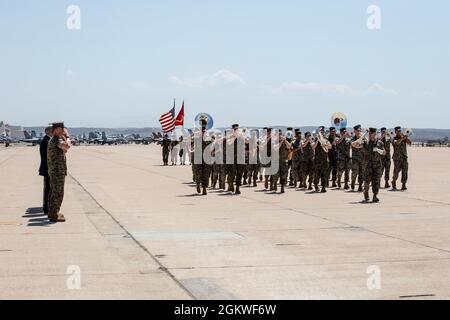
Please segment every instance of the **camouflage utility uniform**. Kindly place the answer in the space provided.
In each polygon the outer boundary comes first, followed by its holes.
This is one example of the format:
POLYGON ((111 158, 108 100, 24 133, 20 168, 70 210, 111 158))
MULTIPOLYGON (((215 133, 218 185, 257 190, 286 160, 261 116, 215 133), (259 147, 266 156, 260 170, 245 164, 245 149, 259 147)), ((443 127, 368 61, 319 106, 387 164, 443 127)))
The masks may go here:
POLYGON ((231 164, 227 163, 226 167, 226 171, 228 183, 228 191, 235 192, 236 190, 236 194, 240 194, 240 188, 242 181, 244 170, 245 164, 241 163, 238 163, 238 158, 240 159, 245 157, 245 155, 238 155, 239 150, 238 149, 238 139, 241 138, 236 138, 230 147, 234 149, 234 157, 231 164), (234 185, 236 182, 236 189, 235 191, 234 185))
POLYGON ((390 179, 391 158, 391 141, 387 140, 386 141, 386 137, 380 140, 383 142, 386 153, 386 155, 382 157, 382 171, 380 176, 380 180, 384 171, 385 184, 387 187, 390 179))
POLYGON ((344 138, 337 144, 337 182, 338 188, 341 188, 341 178, 344 173, 344 188, 348 190, 349 176, 349 172, 351 160, 350 157, 350 147, 351 149, 350 141, 344 138))
POLYGON ((293 141, 293 149, 292 164, 291 171, 294 182, 295 187, 297 187, 297 183, 301 184, 302 180, 302 169, 301 165, 303 156, 303 151, 301 148, 301 139, 300 139, 293 141))
MULTIPOLYGON (((354 190, 356 181, 357 178, 359 186, 358 191, 362 191, 363 183, 365 179, 364 178, 364 154, 362 149, 359 149, 352 147, 351 168, 352 171, 351 176, 351 189, 354 190)), ((355 137, 356 136, 352 137, 351 142, 358 140, 359 139, 355 137)), ((367 141, 364 138, 363 142, 367 141)))
POLYGON ((374 141, 370 140, 363 143, 363 149, 367 158, 365 170, 365 174, 364 195, 367 201, 369 197, 369 189, 372 184, 372 191, 374 195, 374 201, 379 192, 380 184, 380 180, 382 169, 382 155, 375 151, 374 150, 375 147, 379 149, 384 150, 384 145, 382 141, 378 139, 374 141))
POLYGON ((48 172, 50 179, 50 184, 51 186, 49 194, 48 215, 50 219, 57 219, 63 200, 64 196, 64 192, 65 178, 67 175, 67 168, 66 157, 63 149, 61 148, 62 140, 55 136, 49 141, 47 152, 48 172))
POLYGON ((281 193, 284 193, 284 189, 287 183, 289 169, 289 165, 288 160, 290 147, 286 146, 287 141, 286 143, 284 143, 280 142, 279 157, 279 167, 278 171, 273 177, 273 187, 274 191, 277 191, 277 186, 279 179, 280 181, 281 189, 281 193))
POLYGON ((169 156, 171 145, 171 140, 167 139, 163 139, 161 143, 162 148, 163 164, 166 165, 167 165, 169 160, 169 156))
MULTIPOLYGON (((202 138, 202 142, 198 141, 198 143, 202 143, 202 147, 197 149, 195 148, 193 153, 202 151, 201 157, 201 161, 198 163, 196 163, 197 157, 194 153, 194 158, 193 169, 194 177, 197 188, 197 192, 200 193, 202 187, 204 195, 206 195, 206 189, 209 184, 209 177, 210 179, 212 165, 206 163, 203 157, 205 148, 212 142, 203 140, 202 138)), ((201 138, 195 138, 200 139, 201 138)))
POLYGON ((251 157, 249 157, 248 170, 248 176, 249 182, 248 180, 249 185, 253 180, 253 186, 257 187, 258 172, 259 174, 260 168, 260 167, 259 146, 253 146, 253 150, 249 150, 249 155, 251 155, 251 157), (250 163, 250 159, 253 162, 257 161, 255 162, 257 163, 250 163))
POLYGON ((301 159, 301 170, 302 174, 301 181, 301 186, 305 188, 307 187, 306 181, 309 176, 309 189, 313 188, 312 187, 312 183, 314 179, 314 150, 309 142, 303 149, 303 155, 301 159))
MULTIPOLYGON (((334 137, 330 136, 328 139, 332 147, 329 151, 328 153, 329 163, 329 168, 328 179, 329 181, 331 177, 332 185, 332 187, 336 187, 337 171, 338 170, 337 165, 338 154, 337 153, 337 147, 335 143, 334 143, 337 138, 338 137, 334 137)), ((328 181, 327 184, 328 186, 328 181)))
POLYGON ((329 162, 328 153, 322 147, 321 143, 319 141, 315 149, 314 168, 314 183, 316 190, 318 190, 319 180, 320 180, 323 192, 325 189, 328 185, 329 166, 329 162))
POLYGON ((392 184, 394 188, 395 186, 401 171, 401 181, 403 185, 406 185, 408 178, 408 165, 407 144, 405 140, 396 145, 396 140, 402 139, 396 136, 393 141, 394 152, 393 154, 394 168, 392 184))

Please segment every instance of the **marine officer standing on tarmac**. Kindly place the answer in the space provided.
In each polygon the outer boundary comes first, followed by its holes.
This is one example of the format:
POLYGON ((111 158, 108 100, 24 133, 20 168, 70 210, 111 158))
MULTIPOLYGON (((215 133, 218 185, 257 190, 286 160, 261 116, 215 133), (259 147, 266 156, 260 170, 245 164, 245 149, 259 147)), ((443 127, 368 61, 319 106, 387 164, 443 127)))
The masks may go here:
POLYGON ((50 179, 50 186, 48 210, 48 217, 51 222, 65 222, 65 217, 60 211, 64 196, 64 192, 65 178, 67 174, 66 152, 70 149, 70 143, 67 136, 65 134, 64 127, 64 123, 52 123, 52 139, 49 141, 47 153, 48 171, 50 179))

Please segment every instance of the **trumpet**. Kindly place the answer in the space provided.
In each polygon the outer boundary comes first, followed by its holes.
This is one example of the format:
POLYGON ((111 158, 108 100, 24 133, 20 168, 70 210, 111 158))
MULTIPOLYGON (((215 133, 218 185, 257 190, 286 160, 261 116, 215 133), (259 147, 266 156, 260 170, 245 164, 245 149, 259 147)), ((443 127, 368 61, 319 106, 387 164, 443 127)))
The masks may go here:
POLYGON ((317 138, 320 143, 323 150, 324 150, 327 154, 329 150, 328 147, 330 143, 324 136, 320 131, 319 131, 317 135, 317 138))
POLYGON ((364 129, 364 134, 362 134, 360 138, 357 140, 355 140, 359 143, 357 144, 363 144, 364 139, 366 138, 369 132, 369 129, 367 128, 364 129))
POLYGON ((374 147, 373 151, 379 153, 380 155, 384 155, 385 153, 385 151, 384 150, 377 147, 374 147))
POLYGON ((382 140, 384 137, 386 141, 390 141, 392 138, 392 134, 390 132, 386 131, 383 133, 379 132, 378 135, 378 139, 382 140))

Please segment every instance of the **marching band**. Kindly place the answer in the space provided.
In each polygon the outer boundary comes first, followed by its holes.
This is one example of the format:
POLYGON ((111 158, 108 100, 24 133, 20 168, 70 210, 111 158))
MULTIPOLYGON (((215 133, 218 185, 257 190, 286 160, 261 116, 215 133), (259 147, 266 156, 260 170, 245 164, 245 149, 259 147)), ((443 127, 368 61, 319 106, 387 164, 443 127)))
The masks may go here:
POLYGON ((258 129, 248 130, 235 124, 223 135, 216 132, 207 133, 206 120, 201 128, 191 134, 190 151, 194 182, 198 192, 207 195, 207 188, 220 189, 237 194, 241 194, 241 185, 257 187, 257 181, 264 182, 264 188, 268 191, 277 192, 280 186, 280 193, 284 193, 287 187, 303 189, 315 192, 325 193, 332 183, 330 188, 349 190, 364 193, 364 202, 370 202, 369 191, 372 190, 372 203, 380 202, 378 197, 381 179, 384 173, 385 188, 390 188, 391 146, 393 146, 394 171, 392 181, 392 189, 397 191, 396 182, 401 172, 402 190, 407 190, 406 186, 408 173, 407 146, 411 144, 409 137, 412 133, 411 128, 404 131, 399 127, 395 127, 395 133, 389 133, 386 128, 369 128, 363 129, 361 125, 354 126, 351 134, 346 127, 346 122, 333 121, 336 127, 332 126, 327 130, 323 125, 315 131, 302 133, 299 129, 288 128, 285 132, 266 127, 261 135, 258 129), (202 147, 196 151, 194 145, 195 137, 201 137, 202 147), (205 151, 212 156, 209 161, 203 159, 205 151), (274 173, 270 170, 275 160, 277 169, 274 173), (201 158, 195 157, 195 153, 202 151, 201 158), (194 158, 202 160, 196 162, 194 158))

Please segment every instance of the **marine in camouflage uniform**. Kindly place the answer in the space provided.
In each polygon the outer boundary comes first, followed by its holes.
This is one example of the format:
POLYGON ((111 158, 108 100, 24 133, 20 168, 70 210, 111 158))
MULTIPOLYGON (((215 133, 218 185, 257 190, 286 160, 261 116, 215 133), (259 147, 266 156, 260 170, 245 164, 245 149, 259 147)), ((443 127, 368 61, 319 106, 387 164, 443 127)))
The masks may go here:
POLYGON ((386 155, 382 157, 382 170, 380 178, 380 180, 384 173, 385 184, 385 188, 389 188, 390 187, 389 182, 390 178, 391 158, 391 141, 387 136, 386 132, 386 128, 382 128, 380 129, 381 133, 381 141, 383 142, 386 153, 386 155))
POLYGON ((211 169, 212 165, 207 163, 203 157, 205 148, 212 142, 208 141, 205 126, 206 128, 206 124, 203 124, 201 131, 201 137, 196 137, 196 143, 201 143, 201 148, 196 148, 194 145, 194 158, 193 167, 195 182, 197 188, 197 192, 206 195, 210 177, 211 173, 211 169), (199 163, 195 163, 200 159, 196 159, 195 152, 202 152, 201 157, 201 161, 199 163))
POLYGON ((168 165, 169 157, 171 146, 172 141, 169 138, 167 134, 165 134, 161 143, 162 151, 163 163, 164 167, 168 165))
POLYGON ((330 131, 328 139, 331 145, 331 148, 328 153, 329 163, 329 168, 328 179, 329 181, 331 176, 332 186, 334 189, 337 185, 336 186, 337 172, 337 147, 335 143, 336 139, 337 139, 336 134, 336 128, 334 127, 330 127, 330 131))
POLYGON ((248 144, 249 150, 249 154, 248 165, 247 165, 249 184, 253 182, 253 186, 256 187, 257 185, 258 174, 260 171, 260 164, 259 149, 257 136, 257 132, 253 130, 251 139, 251 143, 248 144), (251 162, 257 162, 255 163, 249 163, 251 162))
POLYGON ((372 186, 373 198, 373 202, 379 202, 378 196, 380 185, 380 180, 382 168, 382 157, 383 155, 376 151, 385 152, 384 146, 381 140, 379 140, 376 136, 377 129, 373 128, 369 128, 369 139, 364 141, 359 147, 366 152, 364 152, 367 156, 364 187, 364 201, 367 202, 369 201, 369 193, 370 185, 372 186))
POLYGON ((341 189, 341 178, 344 173, 344 190, 349 190, 349 173, 351 161, 350 154, 350 148, 351 146, 348 137, 347 128, 340 128, 340 136, 336 142, 337 150, 337 187, 341 189))
POLYGON ((303 154, 301 160, 301 170, 302 174, 301 179, 300 188, 307 188, 307 180, 309 176, 308 184, 309 182, 308 190, 312 190, 312 183, 314 179, 314 156, 313 141, 310 132, 305 132, 305 141, 302 142, 302 148, 303 154))
POLYGON ((273 189, 275 192, 277 191, 278 181, 280 181, 281 193, 285 193, 285 187, 287 183, 288 177, 289 166, 288 161, 289 152, 291 148, 291 144, 289 142, 284 136, 280 136, 279 147, 279 169, 277 173, 273 177, 273 189))
MULTIPOLYGON (((212 155, 214 156, 215 160, 213 166, 212 164, 211 173, 211 185, 213 189, 216 189, 217 181, 218 183, 220 175, 221 171, 220 168, 221 164, 220 163, 219 158, 221 158, 222 153, 220 149, 221 148, 214 148, 212 151, 212 155)), ((215 136, 212 136, 212 143, 216 145, 216 141, 215 136)))
MULTIPOLYGON (((363 150, 356 148, 352 146, 352 150, 351 167, 352 172, 351 175, 351 190, 354 191, 355 187, 356 179, 358 179, 358 185, 359 183, 358 192, 363 192, 364 172, 365 169, 364 164, 365 160, 363 150)), ((354 126, 355 135, 352 137, 351 142, 352 144, 356 141, 361 137, 361 125, 354 126)))
POLYGON ((396 135, 393 140, 394 153, 393 154, 394 168, 392 184, 392 189, 396 191, 396 184, 400 171, 401 173, 402 190, 407 190, 406 184, 408 179, 408 162, 407 145, 411 145, 411 142, 408 136, 402 134, 401 127, 396 127, 395 130, 396 135))
MULTIPOLYGON (((329 165, 328 151, 324 150, 326 148, 329 150, 331 147, 328 140, 324 139, 323 146, 321 141, 318 137, 314 147, 315 152, 314 163, 314 185, 317 192, 319 191, 319 180, 321 183, 321 192, 325 193, 328 185, 329 165)), ((323 135, 324 133, 324 126, 319 127, 319 132, 323 135)))
POLYGON ((251 180, 251 178, 249 176, 250 172, 249 171, 249 144, 247 143, 245 143, 245 163, 243 167, 243 180, 242 185, 247 185, 247 180, 251 180))
POLYGON ((302 184, 302 168, 301 164, 302 164, 303 151, 301 147, 302 142, 301 137, 301 133, 299 129, 295 129, 295 139, 292 144, 292 150, 291 148, 292 156, 292 164, 291 171, 293 179, 293 184, 295 188, 299 183, 301 188, 302 184))
MULTIPOLYGON (((245 157, 245 155, 238 155, 239 150, 238 149, 238 143, 244 143, 243 136, 237 136, 230 139, 229 148, 234 148, 234 156, 231 164, 227 163, 226 165, 226 169, 228 185, 228 191, 233 192, 236 194, 240 194, 240 188, 242 180, 245 164, 239 163, 238 164, 238 160, 241 156, 245 157), (241 138, 243 140, 237 140, 241 138), (236 189, 234 186, 236 183, 236 189)), ((235 123, 232 128, 236 135, 239 128, 239 125, 235 123)))
POLYGON ((49 194, 48 205, 48 216, 51 222, 64 222, 65 220, 64 216, 59 212, 64 198, 64 192, 65 178, 67 175, 67 165, 64 146, 65 144, 63 136, 64 123, 55 123, 53 126, 53 136, 48 145, 47 154, 48 172, 51 186, 49 194))
MULTIPOLYGON (((262 146, 263 151, 268 158, 271 158, 272 148, 272 139, 271 135, 272 133, 272 129, 270 128, 263 128, 266 132, 266 139, 263 145, 262 146)), ((271 175, 267 174, 267 170, 264 170, 264 183, 265 189, 268 189, 273 192, 274 188, 273 179, 273 175, 271 175), (269 188, 269 184, 270 184, 270 188, 269 188)), ((263 168, 269 168, 271 167, 271 163, 269 160, 269 163, 265 164, 261 164, 262 169, 263 168)))

